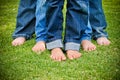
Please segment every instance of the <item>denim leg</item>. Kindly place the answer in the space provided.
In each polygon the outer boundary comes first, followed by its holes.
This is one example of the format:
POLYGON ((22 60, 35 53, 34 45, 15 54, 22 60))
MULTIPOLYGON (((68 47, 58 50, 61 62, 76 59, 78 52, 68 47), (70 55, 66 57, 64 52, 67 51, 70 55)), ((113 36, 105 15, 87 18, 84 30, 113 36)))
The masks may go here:
POLYGON ((47 0, 48 2, 48 6, 47 15, 46 13, 47 17, 46 21, 47 19, 47 25, 46 23, 47 29, 47 44, 46 44, 48 49, 52 49, 58 47, 63 47, 62 40, 62 33, 63 27, 62 29, 63 17, 62 12, 64 1, 65 0, 47 0))
POLYGON ((80 44, 82 40, 89 40, 90 42, 92 35, 92 30, 89 19, 89 13, 90 15, 89 6, 89 2, 88 4, 88 23, 87 27, 83 33, 82 32, 82 36, 81 39, 80 44))
POLYGON ((68 3, 67 6, 67 13, 66 26, 65 37, 64 41, 65 45, 65 50, 70 50, 68 49, 74 50, 78 50, 79 52, 80 44, 80 40, 82 33, 87 28, 88 16, 88 1, 86 0, 68 0, 67 3, 68 3))
POLYGON ((18 10, 17 19, 16 24, 16 28, 12 36, 13 38, 14 39, 18 37, 25 37, 26 39, 30 39, 31 38, 33 33, 34 33, 35 29, 34 31, 35 27, 35 19, 36 21, 35 16, 36 2, 36 0, 20 0, 20 2, 18 10))
POLYGON ((37 0, 36 11, 36 23, 35 30, 36 38, 36 42, 41 41, 46 41, 46 11, 47 5, 46 0, 37 0))
POLYGON ((80 44, 83 40, 87 40, 91 41, 92 35, 92 30, 89 20, 88 23, 86 30, 82 33, 82 38, 81 36, 80 44))
POLYGON ((90 23, 93 30, 93 38, 96 39, 100 37, 108 37, 108 35, 106 31, 105 31, 107 24, 106 22, 104 13, 102 7, 102 0, 91 0, 89 1, 90 9, 90 23))

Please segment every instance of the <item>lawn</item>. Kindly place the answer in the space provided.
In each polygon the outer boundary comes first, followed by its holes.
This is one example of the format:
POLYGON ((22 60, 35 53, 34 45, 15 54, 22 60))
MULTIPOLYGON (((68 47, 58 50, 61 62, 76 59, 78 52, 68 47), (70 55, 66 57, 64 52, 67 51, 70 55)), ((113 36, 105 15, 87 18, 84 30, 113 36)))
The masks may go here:
POLYGON ((10 45, 12 40, 11 36, 15 28, 17 11, 19 0, 0 0, 0 80, 120 80, 120 1, 118 0, 103 0, 103 5, 108 25, 107 31, 108 31, 111 42, 111 46, 98 46, 95 41, 93 41, 97 47, 96 51, 89 52, 85 52, 81 50, 82 55, 84 55, 80 58, 75 60, 68 60, 60 62, 56 62, 50 59, 50 52, 47 50, 44 52, 40 54, 35 54, 37 53, 32 52, 31 48, 34 46, 35 42, 35 37, 32 39, 27 41, 24 45, 18 47, 14 47, 10 45))

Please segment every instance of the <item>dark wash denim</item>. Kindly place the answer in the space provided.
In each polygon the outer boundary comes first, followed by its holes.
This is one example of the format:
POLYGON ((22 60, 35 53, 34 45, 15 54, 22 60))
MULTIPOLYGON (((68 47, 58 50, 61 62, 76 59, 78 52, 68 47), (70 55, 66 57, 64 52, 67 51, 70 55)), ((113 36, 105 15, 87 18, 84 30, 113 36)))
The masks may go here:
POLYGON ((89 0, 89 17, 88 24, 89 22, 87 29, 85 30, 85 34, 83 34, 82 39, 83 40, 87 40, 85 39, 90 40, 91 40, 91 36, 93 39, 96 39, 100 37, 107 37, 108 39, 108 35, 106 31, 105 30, 107 26, 107 25, 104 13, 102 6, 102 0, 89 0))
MULTIPOLYGON (((70 49, 75 50, 79 50, 80 45, 79 47, 80 42, 81 34, 86 29, 88 20, 88 0, 67 0, 67 5, 66 22, 66 27, 65 31, 64 42, 63 42, 65 46, 64 45, 65 49, 66 50, 70 49), (75 47, 76 45, 76 49, 75 47)), ((62 42, 62 36, 63 26, 62 28, 63 18, 62 10, 63 8, 64 0, 47 0, 48 2, 47 19, 47 40, 48 38, 47 43, 47 47, 48 49, 52 49, 56 47, 63 47, 62 42)))
POLYGON ((35 29, 35 23, 36 19, 35 16, 36 4, 36 0, 20 0, 20 4, 19 5, 17 19, 16 24, 16 28, 12 36, 13 38, 14 39, 18 37, 25 37, 26 39, 30 39, 31 38, 33 33, 34 33, 35 29))

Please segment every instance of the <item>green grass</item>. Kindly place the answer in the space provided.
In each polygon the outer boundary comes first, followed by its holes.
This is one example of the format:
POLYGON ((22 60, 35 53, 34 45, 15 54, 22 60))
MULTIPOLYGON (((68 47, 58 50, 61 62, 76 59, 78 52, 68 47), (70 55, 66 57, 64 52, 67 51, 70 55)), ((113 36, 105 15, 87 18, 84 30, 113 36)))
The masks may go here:
POLYGON ((29 40, 23 45, 18 47, 14 47, 10 45, 12 40, 11 36, 15 28, 15 24, 18 4, 18 0, 10 0, 12 1, 6 0, 1 0, 0 5, 0 80, 120 80, 120 1, 118 0, 103 0, 103 6, 105 11, 106 17, 108 23, 108 27, 107 30, 109 34, 111 42, 111 45, 106 47, 107 46, 98 46, 94 40, 94 42, 97 46, 97 50, 92 52, 86 52, 82 51, 80 52, 84 55, 79 59, 75 60, 68 60, 61 62, 56 62, 50 59, 50 52, 46 50, 46 51, 41 54, 36 54, 30 50, 35 43, 35 38, 31 40, 29 40))

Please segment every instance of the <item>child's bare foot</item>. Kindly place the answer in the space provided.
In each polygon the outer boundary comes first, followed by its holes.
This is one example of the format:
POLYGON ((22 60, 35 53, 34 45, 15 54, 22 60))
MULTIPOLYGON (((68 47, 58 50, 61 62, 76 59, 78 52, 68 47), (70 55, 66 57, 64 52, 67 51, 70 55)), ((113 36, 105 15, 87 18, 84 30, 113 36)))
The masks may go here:
POLYGON ((35 53, 40 52, 41 52, 45 50, 46 49, 45 46, 45 42, 44 41, 40 41, 36 43, 32 49, 32 51, 37 52, 35 53))
POLYGON ((67 53, 67 57, 72 60, 75 59, 79 58, 80 56, 81 58, 81 53, 77 51, 73 50, 69 50, 65 53, 67 53))
POLYGON ((18 46, 23 44, 26 40, 25 37, 19 37, 17 38, 12 41, 12 45, 14 46, 18 46))
POLYGON ((97 43, 100 45, 109 45, 110 43, 110 41, 105 37, 101 37, 97 39, 97 43))
POLYGON ((96 47, 91 41, 87 40, 83 40, 81 43, 82 47, 84 51, 91 51, 96 50, 96 47))
POLYGON ((51 50, 51 56, 50 56, 53 60, 57 61, 61 61, 66 60, 66 58, 64 54, 60 48, 55 48, 51 50))

